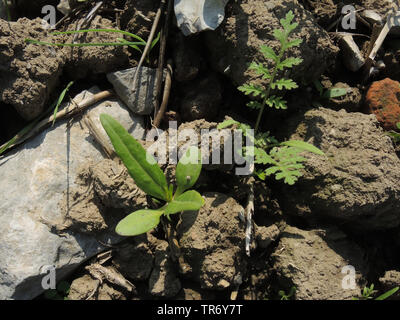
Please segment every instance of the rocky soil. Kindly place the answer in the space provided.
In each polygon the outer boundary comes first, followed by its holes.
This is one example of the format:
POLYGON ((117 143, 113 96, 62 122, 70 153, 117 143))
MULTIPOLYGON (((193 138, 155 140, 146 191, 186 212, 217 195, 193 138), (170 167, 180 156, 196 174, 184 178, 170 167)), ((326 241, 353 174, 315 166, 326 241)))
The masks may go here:
MULTIPOLYGON (((97 10, 90 20, 85 19, 96 1, 17 1, 8 10, 0 0, 0 147, 33 120, 41 117, 70 81, 74 81, 59 110, 67 110, 103 90, 114 88, 116 94, 98 102, 72 117, 60 120, 0 156, 0 299, 28 299, 65 298, 73 300, 204 299, 281 299, 279 292, 289 293, 294 286, 293 300, 348 300, 360 296, 363 288, 373 284, 380 294, 400 285, 400 134, 394 138, 400 119, 400 58, 399 33, 393 28, 378 51, 374 65, 367 66, 369 50, 373 44, 372 34, 394 6, 394 1, 354 1, 358 13, 356 30, 345 30, 340 26, 341 8, 350 1, 250 0, 220 1, 203 12, 192 26, 193 16, 182 16, 182 6, 172 11, 163 66, 171 65, 173 73, 168 109, 159 128, 168 130, 168 120, 176 120, 178 134, 193 128, 199 135, 202 129, 213 130, 213 138, 218 139, 217 124, 230 118, 254 126, 257 112, 246 107, 251 98, 242 94, 237 87, 246 83, 269 84, 248 67, 252 61, 265 62, 258 48, 265 43, 275 49, 280 46, 271 33, 280 26, 280 21, 290 9, 298 26, 290 39, 302 38, 301 46, 289 49, 289 55, 302 58, 303 62, 283 74, 297 82, 300 88, 286 93, 288 110, 265 110, 261 128, 281 140, 295 139, 307 142, 321 149, 325 156, 302 152, 306 161, 296 184, 288 185, 270 176, 263 180, 235 175, 236 166, 222 158, 221 164, 205 164, 195 188, 202 194, 206 204, 198 211, 173 215, 169 230, 161 225, 146 234, 134 237, 119 237, 114 230, 118 221, 135 210, 154 206, 152 199, 139 189, 120 161, 107 153, 89 129, 88 118, 92 119, 98 131, 105 134, 98 119, 101 112, 113 115, 148 150, 164 143, 161 139, 154 143, 145 142, 145 134, 152 129, 159 42, 151 50, 140 73, 140 90, 132 90, 131 81, 142 54, 130 46, 65 47, 26 43, 27 38, 44 42, 73 43, 113 43, 133 39, 119 33, 103 32, 52 35, 52 30, 43 28, 41 9, 44 3, 56 6, 56 31, 83 29, 121 29, 147 39, 160 4, 158 0, 111 0, 97 10), (251 183, 254 187, 254 212, 248 256, 245 215, 251 183), (59 286, 58 292, 42 288, 43 270, 53 265, 59 286), (345 89, 342 95, 330 96, 323 93, 345 89)), ((172 161, 161 166, 168 177, 174 177, 175 165, 172 161)), ((203 154, 203 162, 215 152, 211 145, 209 154, 203 154)), ((167 83, 167 68, 161 78, 167 83)), ((169 132, 164 137, 168 142, 173 136, 169 132)), ((224 147, 216 152, 223 157, 224 147)), ((197 139, 188 144, 201 145, 197 139)), ((400 299, 398 293, 390 299, 400 299)))

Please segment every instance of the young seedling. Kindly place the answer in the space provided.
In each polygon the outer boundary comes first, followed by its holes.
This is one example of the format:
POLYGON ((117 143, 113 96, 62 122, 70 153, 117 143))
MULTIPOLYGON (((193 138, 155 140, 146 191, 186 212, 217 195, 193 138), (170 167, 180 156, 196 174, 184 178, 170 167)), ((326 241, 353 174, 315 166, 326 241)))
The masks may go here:
POLYGON ((271 59, 274 63, 274 67, 271 73, 268 69, 267 66, 261 63, 252 62, 249 68, 261 76, 269 82, 266 88, 252 84, 246 84, 237 88, 241 91, 248 95, 255 97, 261 97, 261 101, 252 101, 247 104, 248 107, 259 110, 257 119, 254 131, 256 136, 248 135, 247 130, 251 127, 233 120, 226 120, 217 127, 220 129, 235 125, 248 137, 254 142, 254 148, 247 148, 243 151, 247 156, 254 157, 254 163, 262 166, 262 168, 256 168, 255 173, 260 179, 264 180, 268 176, 273 174, 277 180, 283 179, 286 184, 293 185, 302 174, 300 170, 304 167, 302 163, 307 160, 299 154, 304 151, 312 152, 319 155, 325 155, 322 151, 311 144, 301 141, 293 140, 279 143, 269 132, 259 133, 258 131, 263 112, 266 106, 273 107, 277 109, 287 109, 287 103, 281 96, 271 95, 271 90, 290 90, 298 87, 296 83, 291 79, 277 79, 278 72, 292 67, 298 65, 302 62, 302 58, 289 57, 284 60, 284 55, 289 48, 295 47, 301 45, 302 39, 289 40, 289 36, 296 28, 298 24, 292 22, 294 15, 290 10, 284 19, 279 20, 284 30, 275 29, 273 33, 274 38, 279 41, 281 45, 279 52, 277 53, 271 48, 263 44, 260 49, 266 59, 271 59))
POLYGON ((137 186, 150 196, 166 203, 156 210, 144 209, 133 212, 119 222, 116 227, 116 231, 119 235, 126 236, 133 236, 145 233, 156 227, 160 222, 161 216, 165 215, 168 219, 171 214, 187 211, 197 211, 203 206, 204 200, 198 192, 193 190, 189 190, 196 182, 200 174, 202 166, 200 153, 197 147, 189 147, 185 155, 180 160, 176 168, 176 178, 177 188, 174 194, 173 184, 168 184, 165 176, 153 157, 130 135, 120 123, 107 114, 100 114, 100 120, 102 125, 110 139, 117 155, 118 155, 126 167, 130 175, 134 180, 137 186))
POLYGON ((281 298, 279 299, 282 300, 290 300, 290 298, 294 297, 295 293, 297 289, 294 285, 290 290, 288 294, 286 294, 284 290, 280 290, 278 293, 281 298))
MULTIPOLYGON (((396 144, 400 143, 400 133, 395 131, 390 131, 386 133, 391 137, 392 137, 393 140, 395 144, 396 144)), ((400 123, 399 121, 396 125, 396 126, 400 131, 400 123)))
POLYGON ((369 287, 365 286, 362 292, 361 298, 355 298, 354 296, 353 300, 368 300, 372 299, 377 300, 384 300, 388 298, 394 294, 399 290, 399 287, 396 287, 390 290, 374 299, 373 296, 377 291, 378 290, 374 290, 374 284, 370 284, 372 285, 369 287))

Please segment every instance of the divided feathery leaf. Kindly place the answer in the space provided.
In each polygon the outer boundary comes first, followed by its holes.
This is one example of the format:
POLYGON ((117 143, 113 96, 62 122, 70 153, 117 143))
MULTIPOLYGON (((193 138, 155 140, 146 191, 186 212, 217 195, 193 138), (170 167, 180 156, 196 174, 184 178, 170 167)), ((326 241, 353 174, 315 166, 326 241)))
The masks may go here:
POLYGON ((261 45, 260 48, 261 54, 262 52, 265 58, 273 60, 276 64, 279 60, 279 58, 276 54, 272 48, 266 45, 261 45))
POLYGON ((274 95, 273 95, 266 99, 266 104, 270 107, 274 107, 277 109, 287 109, 287 103, 286 101, 281 98, 283 97, 278 97, 274 95))
POLYGON ((262 78, 265 79, 270 79, 271 77, 271 76, 268 70, 264 65, 260 63, 252 62, 249 67, 250 70, 252 70, 256 71, 256 73, 263 76, 262 78))
POLYGON ((227 119, 229 120, 226 120, 221 123, 217 126, 217 129, 224 129, 228 127, 232 127, 230 126, 241 124, 237 121, 232 119, 227 119))
POLYGON ((246 84, 237 88, 241 91, 246 95, 250 95, 251 94, 254 96, 258 96, 265 97, 265 93, 264 89, 260 86, 256 85, 252 85, 246 84))
POLYGON ((302 60, 304 59, 291 57, 286 59, 285 60, 280 62, 277 66, 277 67, 279 70, 283 70, 285 68, 292 68, 293 66, 301 64, 304 61, 302 60))
POLYGON ((299 46, 303 41, 302 39, 294 39, 296 40, 288 41, 287 41, 284 47, 285 52, 288 48, 295 47, 299 46))
POLYGON ((298 85, 291 79, 286 79, 282 78, 282 79, 277 80, 272 83, 271 84, 271 88, 273 89, 277 88, 278 90, 282 90, 284 89, 289 90, 298 88, 298 85))
POLYGON ((245 105, 248 105, 246 106, 252 109, 258 110, 262 108, 262 104, 260 102, 256 101, 251 101, 245 105))
POLYGON ((266 177, 274 173, 276 180, 284 179, 284 182, 292 186, 298 179, 298 177, 302 176, 300 169, 305 167, 301 164, 306 160, 304 157, 299 156, 300 151, 299 149, 285 146, 281 148, 274 148, 270 151, 269 156, 265 161, 269 162, 271 158, 273 159, 272 166, 265 170, 266 177))
POLYGON ((286 14, 285 18, 280 20, 280 22, 286 32, 287 35, 295 29, 297 28, 298 24, 299 23, 290 23, 293 21, 294 17, 294 15, 292 11, 290 11, 286 14))

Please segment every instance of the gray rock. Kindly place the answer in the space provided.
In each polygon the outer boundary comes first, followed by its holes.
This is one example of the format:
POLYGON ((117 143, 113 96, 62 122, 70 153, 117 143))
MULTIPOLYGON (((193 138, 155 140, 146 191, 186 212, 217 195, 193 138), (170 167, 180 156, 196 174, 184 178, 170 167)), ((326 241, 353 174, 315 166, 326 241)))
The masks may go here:
POLYGON ((357 45, 354 41, 353 37, 350 35, 346 35, 341 38, 340 43, 341 48, 343 56, 343 61, 345 66, 351 71, 355 72, 359 70, 365 63, 365 61, 358 46, 357 45))
POLYGON ((107 78, 113 86, 120 99, 125 102, 129 109, 134 113, 142 115, 150 115, 154 109, 155 93, 156 69, 142 67, 139 71, 137 79, 136 91, 133 87, 133 80, 136 69, 136 67, 132 68, 107 74, 107 78))
POLYGON ((372 229, 389 229, 400 225, 400 160, 396 153, 392 142, 379 125, 375 116, 358 113, 348 113, 344 110, 336 111, 324 108, 311 109, 303 115, 295 117, 287 123, 289 127, 295 126, 294 132, 289 138, 307 141, 323 150, 326 156, 319 156, 309 153, 303 153, 306 158, 304 174, 295 185, 289 189, 282 184, 282 204, 291 212, 298 214, 306 219, 331 218, 346 223, 348 228, 355 230, 372 229))
POLYGON ((58 12, 59 10, 62 14, 67 15, 71 10, 70 5, 68 0, 60 0, 59 4, 57 6, 58 12))
POLYGON ((383 24, 383 20, 380 14, 373 10, 363 10, 360 15, 372 25, 375 24, 381 25, 383 24))
POLYGON ((221 290, 226 289, 227 284, 234 284, 236 278, 243 276, 246 268, 245 241, 245 225, 239 220, 239 213, 244 210, 234 199, 219 193, 204 193, 205 202, 204 206, 197 212, 186 212, 182 216, 181 221, 177 228, 177 231, 182 254, 184 259, 189 265, 191 270, 188 274, 192 279, 200 283, 201 287, 207 289, 221 290))
POLYGON ((207 30, 215 30, 220 25, 224 18, 225 14, 225 7, 229 0, 199 0, 195 1, 189 0, 174 0, 174 7, 175 13, 177 20, 178 26, 185 36, 207 30))
MULTIPOLYGON (((90 162, 97 162, 103 159, 102 153, 82 122, 74 121, 68 125, 68 121, 63 121, 48 129, 6 156, 0 159, 0 237, 0 299, 31 299, 43 292, 41 281, 44 276, 41 272, 42 267, 55 265, 58 281, 73 271, 83 262, 105 248, 97 240, 101 240, 106 243, 112 243, 118 240, 112 228, 100 234, 83 233, 69 229, 59 232, 59 224, 68 218, 69 208, 73 208, 77 202, 72 193, 77 184, 77 174, 82 166, 90 162), (66 207, 61 206, 65 197, 67 201, 66 207)), ((108 113, 121 122, 139 140, 144 137, 143 118, 131 116, 123 104, 117 101, 105 101, 92 106, 88 111, 97 123, 99 113, 108 113)), ((82 93, 75 101, 81 100, 97 90, 82 93)))
POLYGON ((294 22, 300 23, 292 34, 291 39, 298 38, 304 39, 300 47, 290 49, 287 55, 304 59, 302 63, 285 73, 285 77, 290 77, 300 84, 309 83, 319 78, 326 68, 334 64, 338 48, 334 46, 327 32, 317 24, 312 14, 295 1, 273 0, 269 1, 259 0, 248 1, 244 0, 238 0, 230 4, 229 14, 216 32, 206 32, 205 37, 210 56, 209 60, 214 68, 228 77, 237 87, 249 81, 256 84, 266 85, 269 81, 261 79, 255 71, 247 69, 252 61, 264 62, 272 69, 272 62, 265 59, 260 50, 260 45, 268 45, 276 51, 280 49, 280 43, 272 38, 273 29, 283 29, 278 20, 284 18, 289 9, 293 11, 295 17, 294 22))
POLYGON ((292 285, 296 287, 295 300, 350 300, 354 297, 358 297, 361 289, 359 283, 362 277, 367 271, 367 261, 363 258, 364 253, 362 249, 352 242, 347 239, 345 234, 337 229, 304 231, 294 227, 288 226, 281 235, 280 242, 275 251, 271 256, 273 265, 273 274, 276 275, 279 287, 288 292, 292 285), (355 274, 355 289, 346 288, 351 282, 344 281, 344 289, 342 284, 347 272, 342 273, 343 267, 350 266, 354 266, 355 274))

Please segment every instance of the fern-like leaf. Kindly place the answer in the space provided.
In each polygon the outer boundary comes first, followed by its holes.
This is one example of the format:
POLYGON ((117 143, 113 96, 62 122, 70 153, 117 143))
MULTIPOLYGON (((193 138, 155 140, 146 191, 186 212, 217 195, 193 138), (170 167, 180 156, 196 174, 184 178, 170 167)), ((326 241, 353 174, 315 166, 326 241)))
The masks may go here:
POLYGON ((252 62, 249 67, 250 70, 253 70, 258 74, 263 76, 263 79, 270 79, 271 77, 271 76, 267 68, 261 63, 252 62))
POLYGON ((286 101, 281 98, 283 97, 278 97, 274 95, 273 95, 266 99, 266 104, 270 107, 274 107, 277 109, 287 109, 287 103, 286 101))
POLYGON ((299 154, 301 151, 295 148, 285 146, 281 148, 274 148, 270 151, 269 155, 273 160, 272 166, 266 169, 265 172, 266 176, 274 174, 276 179, 277 180, 284 179, 284 182, 290 185, 294 184, 302 174, 300 170, 304 167, 302 163, 306 160, 305 158, 300 156, 299 154))
POLYGON ((293 66, 301 64, 303 61, 304 60, 300 58, 290 57, 280 62, 277 66, 277 67, 279 70, 283 70, 285 68, 292 68, 293 66))
POLYGON ((289 90, 298 88, 298 85, 291 79, 286 79, 282 78, 282 79, 277 80, 272 83, 271 84, 271 88, 273 89, 277 88, 279 90, 285 90, 283 89, 289 90))
POLYGON ((293 19, 294 19, 294 15, 292 11, 290 11, 286 14, 285 18, 280 20, 280 22, 284 29, 287 35, 297 28, 298 24, 299 23, 292 23, 293 19))
POLYGON ((252 85, 246 84, 237 88, 246 95, 250 95, 257 96, 265 97, 265 92, 262 87, 257 85, 252 85))
POLYGON ((255 110, 258 110, 262 108, 262 104, 260 102, 256 101, 251 101, 245 105, 247 105, 247 107, 248 107, 255 110))
POLYGON ((279 58, 276 54, 272 48, 266 45, 261 45, 260 48, 261 54, 262 52, 265 58, 273 60, 276 64, 279 60, 279 58))

